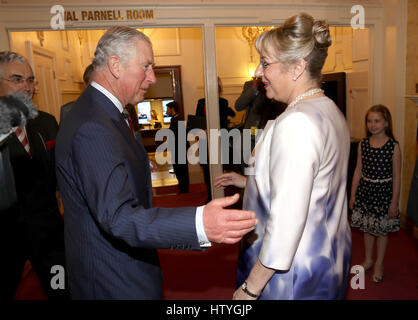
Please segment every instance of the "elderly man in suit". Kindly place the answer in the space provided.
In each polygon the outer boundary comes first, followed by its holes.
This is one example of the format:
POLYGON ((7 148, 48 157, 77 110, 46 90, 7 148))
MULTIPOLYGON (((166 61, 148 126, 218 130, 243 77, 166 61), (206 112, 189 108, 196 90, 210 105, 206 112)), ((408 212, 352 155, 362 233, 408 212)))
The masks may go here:
POLYGON ((200 250, 212 242, 223 243, 236 243, 255 226, 256 221, 254 212, 223 209, 239 200, 237 196, 215 200, 203 207, 163 208, 152 208, 151 182, 148 157, 143 145, 134 138, 122 114, 124 107, 129 104, 135 104, 143 100, 148 87, 157 81, 153 70, 154 60, 151 42, 143 33, 128 27, 114 27, 106 32, 99 41, 95 52, 93 81, 82 94, 60 130, 57 140, 56 158, 58 184, 61 188, 65 212, 65 239, 67 259, 67 269, 72 297, 76 299, 162 299, 162 276, 156 249, 161 248, 200 250))
MULTIPOLYGON (((68 292, 65 288, 65 279, 61 287, 55 289, 50 285, 56 266, 63 268, 65 264, 63 229, 63 221, 59 211, 56 195, 56 183, 54 157, 54 148, 58 125, 54 117, 46 112, 38 111, 38 116, 27 121, 26 125, 13 128, 16 134, 10 134, 6 139, 16 187, 17 201, 14 205, 0 212, 3 226, 2 256, 3 280, 0 291, 3 298, 13 299, 19 283, 26 260, 30 261, 48 298, 68 298, 68 292)), ((35 79, 32 69, 25 58, 16 53, 6 51, 0 53, 0 96, 6 96, 12 93, 21 93, 33 98, 35 79)))

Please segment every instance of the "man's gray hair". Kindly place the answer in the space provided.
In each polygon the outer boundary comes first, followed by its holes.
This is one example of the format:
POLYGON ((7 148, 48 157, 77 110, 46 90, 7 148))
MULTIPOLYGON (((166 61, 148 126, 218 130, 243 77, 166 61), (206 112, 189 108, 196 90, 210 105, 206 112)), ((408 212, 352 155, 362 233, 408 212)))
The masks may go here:
POLYGON ((133 28, 122 26, 110 28, 101 38, 98 43, 94 54, 95 57, 92 63, 94 70, 100 71, 107 62, 110 56, 115 55, 119 57, 124 65, 126 65, 129 59, 136 53, 135 48, 136 40, 141 40, 147 42, 151 45, 151 41, 145 34, 133 28))
POLYGON ((27 63, 28 62, 24 57, 17 53, 9 51, 4 51, 0 52, 0 77, 2 77, 3 69, 3 64, 8 63, 19 62, 23 63, 27 63))

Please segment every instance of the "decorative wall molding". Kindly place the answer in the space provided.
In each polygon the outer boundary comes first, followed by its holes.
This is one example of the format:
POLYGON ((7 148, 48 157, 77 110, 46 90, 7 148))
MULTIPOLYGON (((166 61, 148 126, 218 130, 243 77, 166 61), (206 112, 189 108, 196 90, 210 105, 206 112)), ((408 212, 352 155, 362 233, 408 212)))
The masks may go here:
POLYGON ((352 54, 352 61, 355 62, 365 61, 369 59, 369 29, 365 28, 367 29, 354 30, 353 34, 353 38, 357 39, 355 40, 357 41, 353 41, 352 54))
POLYGON ((418 120, 418 95, 406 95, 408 96, 404 96, 408 99, 412 101, 416 104, 416 117, 418 120))
POLYGON ((45 39, 44 31, 37 31, 36 33, 37 35, 37 39, 38 37, 40 47, 43 47, 43 43, 45 39))
POLYGON ((68 35, 67 31, 60 30, 61 45, 62 49, 68 52, 69 52, 69 42, 68 35))
POLYGON ((156 28, 152 29, 138 29, 147 35, 151 40, 153 44, 154 56, 158 57, 181 56, 180 39, 180 33, 179 28, 167 28, 161 29, 156 28), (157 41, 161 38, 165 40, 163 42, 157 41), (167 45, 167 42, 171 42, 171 44, 167 45), (160 45, 160 43, 164 43, 164 45, 160 45))
POLYGON ((74 78, 72 68, 72 62, 69 58, 65 57, 63 59, 63 73, 58 76, 58 80, 61 81, 70 81, 74 82, 74 78))
POLYGON ((406 95, 408 96, 404 96, 414 102, 417 106, 418 108, 418 95, 406 95))
POLYGON ((69 90, 63 89, 65 90, 60 90, 61 95, 64 96, 71 95, 71 96, 75 95, 79 95, 84 91, 82 90, 69 90))

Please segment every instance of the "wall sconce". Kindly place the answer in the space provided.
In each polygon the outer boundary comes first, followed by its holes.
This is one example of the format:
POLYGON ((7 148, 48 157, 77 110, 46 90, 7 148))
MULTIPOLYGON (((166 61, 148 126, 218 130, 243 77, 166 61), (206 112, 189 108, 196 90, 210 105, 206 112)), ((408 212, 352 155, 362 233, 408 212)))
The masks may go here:
POLYGON ((257 67, 257 64, 254 62, 250 61, 248 64, 248 74, 249 78, 253 78, 255 76, 255 72, 257 67))
POLYGON ((250 47, 250 61, 254 63, 253 56, 253 52, 254 44, 259 35, 265 31, 271 28, 272 27, 261 27, 246 26, 242 27, 242 34, 243 36, 247 41, 250 47))
POLYGON ((44 31, 37 31, 36 33, 41 47, 43 47, 43 43, 45 39, 45 36, 44 31))
POLYGON ((253 54, 254 44, 259 35, 265 31, 270 29, 273 27, 265 27, 249 26, 245 26, 243 27, 242 28, 242 34, 243 36, 247 41, 250 48, 250 60, 248 64, 248 75, 250 78, 254 77, 256 68, 257 68, 257 64, 255 63, 253 54))
POLYGON ((77 30, 77 35, 79 42, 81 48, 84 39, 83 32, 82 30, 77 30))

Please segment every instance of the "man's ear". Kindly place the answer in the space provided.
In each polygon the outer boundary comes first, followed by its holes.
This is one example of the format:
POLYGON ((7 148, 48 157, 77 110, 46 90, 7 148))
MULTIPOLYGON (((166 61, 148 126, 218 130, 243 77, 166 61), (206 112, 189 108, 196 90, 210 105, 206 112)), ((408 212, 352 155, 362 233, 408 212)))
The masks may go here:
POLYGON ((113 76, 114 78, 119 79, 121 75, 122 69, 122 63, 120 59, 117 55, 113 55, 111 56, 110 56, 107 62, 107 65, 110 72, 113 76))
POLYGON ((292 77, 295 82, 301 75, 302 75, 306 68, 306 61, 303 59, 299 59, 299 60, 292 64, 291 69, 292 77))

